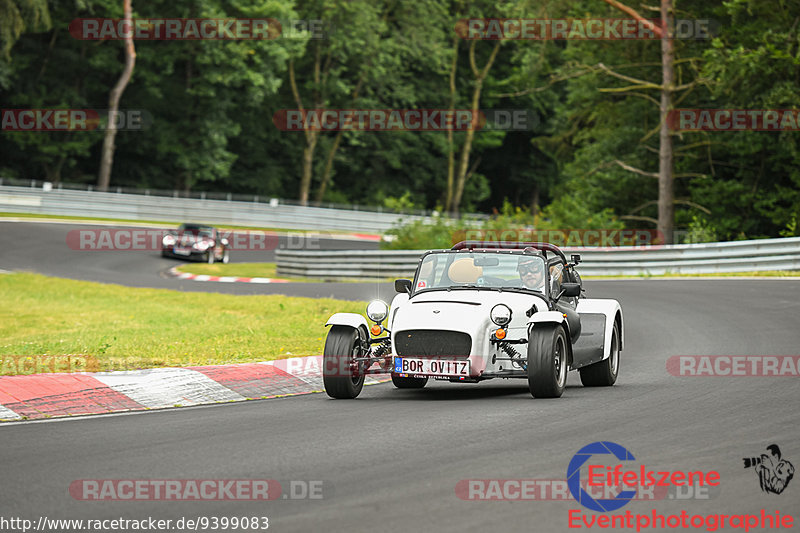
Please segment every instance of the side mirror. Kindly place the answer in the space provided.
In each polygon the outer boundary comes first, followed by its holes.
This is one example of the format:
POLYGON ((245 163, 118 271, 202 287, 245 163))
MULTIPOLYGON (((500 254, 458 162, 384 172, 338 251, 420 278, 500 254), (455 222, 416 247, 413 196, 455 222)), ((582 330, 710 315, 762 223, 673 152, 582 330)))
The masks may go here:
POLYGON ((581 262, 581 258, 580 254, 572 254, 571 257, 571 261, 573 265, 577 265, 581 262))
POLYGON ((410 294, 412 290, 412 281, 408 279, 396 279, 395 282, 395 291, 398 293, 406 293, 410 294))
POLYGON ((579 297, 581 293, 581 284, 577 283, 562 283, 561 287, 562 291, 562 295, 568 297, 579 297))

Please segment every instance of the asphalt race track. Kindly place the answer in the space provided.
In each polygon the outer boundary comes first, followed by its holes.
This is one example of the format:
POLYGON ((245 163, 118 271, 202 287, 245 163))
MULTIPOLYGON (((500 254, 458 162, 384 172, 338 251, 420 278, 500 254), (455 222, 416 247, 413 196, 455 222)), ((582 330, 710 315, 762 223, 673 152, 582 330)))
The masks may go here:
MULTIPOLYGON (((798 519, 800 487, 798 474, 781 495, 763 493, 753 469, 743 469, 742 458, 762 455, 767 445, 777 442, 787 460, 800 467, 799 379, 795 377, 675 377, 666 372, 666 359, 674 355, 795 355, 800 345, 800 281, 760 280, 653 280, 586 282, 590 297, 617 297, 627 320, 618 385, 605 389, 583 388, 574 373, 562 399, 534 400, 523 381, 452 384, 433 382, 420 391, 400 391, 387 384, 366 387, 357 401, 330 400, 324 394, 126 415, 3 425, 0 429, 0 459, 3 465, 0 498, 2 516, 94 519, 269 516, 271 531, 498 531, 568 532, 568 511, 581 509, 585 516, 597 516, 573 501, 461 501, 454 490, 461 479, 564 479, 571 456, 590 442, 605 440, 619 443, 634 454, 638 463, 657 471, 719 471, 722 486, 710 499, 633 501, 617 512, 694 514, 791 513, 798 519), (323 481, 323 499, 293 501, 177 503, 173 502, 77 501, 68 494, 71 481, 83 479, 242 479, 276 479, 287 487, 290 481, 323 481)), ((1 224, 0 269, 26 268, 54 275, 111 282, 113 259, 92 258, 81 272, 69 274, 88 253, 70 259, 54 250, 58 236, 37 224, 20 226, 20 233, 9 238, 7 224, 1 224), (20 243, 17 239, 29 230, 45 241, 20 243)), ((161 258, 126 259, 115 268, 132 273, 151 264, 161 264, 161 258)), ((142 273, 131 285, 168 287, 171 282, 142 273)), ((175 282, 170 288, 196 289, 192 284, 175 282)))
MULTIPOLYGON (((85 229, 110 229, 96 225, 7 222, 0 221, 0 270, 22 270, 71 279, 112 283, 135 287, 165 288, 174 290, 212 292, 235 294, 287 294, 312 297, 335 297, 341 299, 369 300, 379 297, 390 298, 394 291, 392 284, 366 283, 362 284, 294 283, 289 287, 285 284, 262 284, 201 282, 177 279, 167 274, 168 269, 187 263, 183 260, 162 257, 159 251, 140 251, 118 250, 90 251, 71 249, 66 242, 69 231, 85 229)), ((323 238, 303 239, 296 233, 291 236, 281 236, 277 246, 295 249, 377 249, 378 243, 372 242, 323 238)), ((231 251, 231 262, 275 262, 274 250, 255 251, 231 251)), ((136 229, 126 225, 122 229, 136 229)))

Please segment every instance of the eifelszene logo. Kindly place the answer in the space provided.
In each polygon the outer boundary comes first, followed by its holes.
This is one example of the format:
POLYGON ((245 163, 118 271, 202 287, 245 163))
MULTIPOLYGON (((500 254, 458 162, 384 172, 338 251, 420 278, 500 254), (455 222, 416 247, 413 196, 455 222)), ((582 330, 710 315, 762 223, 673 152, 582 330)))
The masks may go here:
POLYGON ((766 447, 770 454, 763 454, 759 457, 743 458, 744 468, 754 468, 759 479, 760 487, 763 492, 775 494, 781 494, 786 488, 793 477, 795 469, 793 465, 788 461, 782 458, 780 447, 776 444, 772 444, 766 447))
POLYGON ((604 513, 617 510, 629 503, 636 496, 638 488, 657 487, 687 487, 693 485, 717 487, 720 483, 720 474, 716 471, 695 471, 667 470, 659 471, 649 468, 644 464, 635 464, 636 459, 631 452, 621 445, 607 441, 598 441, 583 447, 573 457, 568 465, 567 476, 567 485, 574 499, 583 506, 593 511, 604 513), (615 487, 628 490, 620 490, 614 498, 594 499, 580 484, 581 469, 585 466, 587 471, 588 487, 615 487), (610 459, 602 456, 611 456, 621 463, 614 465, 603 464, 610 459))

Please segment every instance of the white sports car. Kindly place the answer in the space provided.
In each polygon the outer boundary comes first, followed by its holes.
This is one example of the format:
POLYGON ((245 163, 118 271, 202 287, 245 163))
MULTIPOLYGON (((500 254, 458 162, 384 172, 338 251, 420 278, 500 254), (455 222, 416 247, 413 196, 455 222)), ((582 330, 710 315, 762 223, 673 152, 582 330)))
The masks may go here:
POLYGON ((572 255, 569 262, 559 247, 546 243, 513 243, 461 242, 449 250, 430 251, 422 255, 413 280, 395 280, 396 295, 390 307, 380 300, 370 302, 365 313, 374 324, 370 327, 362 315, 351 313, 335 313, 326 324, 332 326, 325 343, 323 376, 326 393, 333 398, 355 398, 361 392, 366 374, 390 373, 395 386, 400 389, 423 388, 429 379, 473 383, 492 378, 527 378, 531 394, 538 398, 560 397, 564 392, 567 370, 579 370, 583 386, 611 386, 616 382, 623 340, 623 315, 617 300, 585 298, 580 277, 573 268, 580 262, 580 255, 572 255))

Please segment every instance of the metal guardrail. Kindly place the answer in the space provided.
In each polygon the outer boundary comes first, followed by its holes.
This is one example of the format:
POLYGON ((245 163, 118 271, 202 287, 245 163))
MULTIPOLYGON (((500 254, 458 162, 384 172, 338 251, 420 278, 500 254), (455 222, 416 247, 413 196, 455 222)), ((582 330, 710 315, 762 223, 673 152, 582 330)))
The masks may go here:
POLYGON ((48 190, 38 187, 25 187, 0 185, 0 211, 6 212, 93 217, 138 220, 170 220, 174 221, 290 229, 332 230, 360 233, 383 233, 400 221, 431 220, 428 216, 387 212, 288 205, 277 199, 273 199, 268 202, 258 201, 223 200, 188 198, 53 188, 48 190))
MULTIPOLYGON (((800 238, 782 238, 716 243, 673 245, 646 249, 638 248, 620 248, 609 250, 598 250, 583 248, 563 248, 565 254, 580 253, 583 261, 577 269, 583 276, 690 274, 726 273, 771 270, 800 270, 800 238)), ((302 251, 276 250, 277 275, 312 277, 330 279, 353 278, 369 280, 397 277, 409 277, 413 275, 423 251, 419 250, 387 251, 302 251)))

